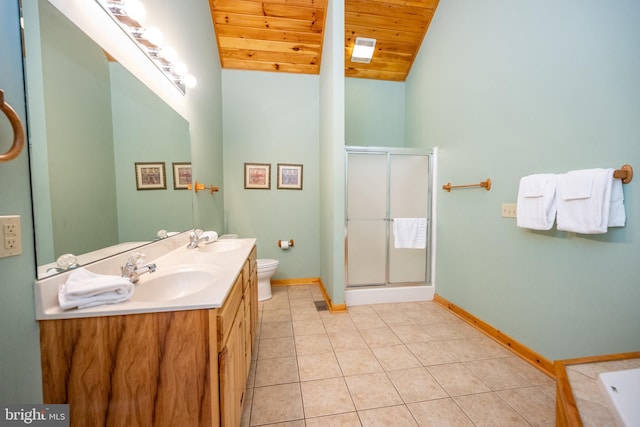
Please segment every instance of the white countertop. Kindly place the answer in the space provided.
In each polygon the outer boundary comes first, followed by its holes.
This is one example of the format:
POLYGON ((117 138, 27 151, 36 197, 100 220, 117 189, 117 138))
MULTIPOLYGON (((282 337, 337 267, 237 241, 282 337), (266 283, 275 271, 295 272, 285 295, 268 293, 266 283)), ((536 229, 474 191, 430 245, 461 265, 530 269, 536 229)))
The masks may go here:
MULTIPOLYGON (((117 304, 110 304, 82 309, 61 310, 58 301, 58 290, 61 284, 65 283, 71 272, 67 272, 36 281, 35 286, 36 320, 42 320, 121 315, 141 313, 216 308, 221 307, 239 274, 256 241, 254 238, 221 240, 207 244, 201 244, 197 249, 187 249, 188 233, 181 234, 146 246, 142 249, 146 255, 144 263, 155 263, 157 267, 156 272, 142 274, 136 287, 145 286, 146 282, 168 271, 175 271, 185 266, 207 269, 213 273, 215 278, 211 284, 198 291, 182 297, 163 301, 137 301, 135 291, 131 299, 117 304)), ((131 253, 127 252, 86 266, 86 269, 98 274, 119 275, 122 267, 131 253)))

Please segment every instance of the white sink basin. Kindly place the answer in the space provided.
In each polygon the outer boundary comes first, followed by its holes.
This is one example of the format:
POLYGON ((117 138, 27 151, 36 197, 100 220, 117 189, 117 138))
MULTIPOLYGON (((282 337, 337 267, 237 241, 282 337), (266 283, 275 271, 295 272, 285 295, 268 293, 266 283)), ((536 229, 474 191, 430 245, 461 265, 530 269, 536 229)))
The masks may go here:
POLYGON ((236 240, 228 239, 230 240, 218 240, 212 243, 200 245, 198 249, 207 252, 224 252, 236 250, 243 248, 244 246, 243 242, 236 240))
POLYGON ((170 301, 190 295, 213 285, 217 280, 217 276, 224 271, 222 268, 208 265, 199 266, 181 265, 183 266, 170 267, 163 270, 160 268, 154 273, 147 273, 140 277, 140 281, 136 285, 134 293, 131 299, 133 301, 149 302, 170 301))

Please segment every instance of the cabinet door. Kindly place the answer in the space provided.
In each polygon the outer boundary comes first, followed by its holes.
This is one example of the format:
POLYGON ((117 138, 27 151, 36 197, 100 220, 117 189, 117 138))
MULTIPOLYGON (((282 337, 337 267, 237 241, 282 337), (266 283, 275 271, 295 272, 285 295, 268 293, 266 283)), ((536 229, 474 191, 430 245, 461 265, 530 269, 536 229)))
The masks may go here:
POLYGON ((250 369, 252 354, 252 339, 253 335, 252 332, 251 313, 252 305, 250 299, 250 288, 248 288, 244 298, 244 341, 245 363, 245 376, 244 380, 247 380, 250 369))
POLYGON ((244 326, 244 312, 240 308, 233 323, 229 337, 224 348, 219 355, 220 408, 221 424, 224 427, 232 427, 239 426, 242 413, 242 405, 245 388, 244 326))

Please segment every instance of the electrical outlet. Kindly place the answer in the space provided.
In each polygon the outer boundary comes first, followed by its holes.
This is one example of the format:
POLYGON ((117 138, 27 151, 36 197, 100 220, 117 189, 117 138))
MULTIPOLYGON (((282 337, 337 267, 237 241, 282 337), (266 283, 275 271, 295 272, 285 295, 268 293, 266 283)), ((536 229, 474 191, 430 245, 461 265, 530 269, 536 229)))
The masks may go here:
POLYGON ((20 216, 16 215, 12 215, 8 216, 0 216, 0 231, 1 231, 0 258, 4 257, 13 256, 21 254, 21 246, 20 223, 20 216))
POLYGON ((502 217, 511 218, 515 218, 516 216, 517 209, 517 205, 514 203, 503 203, 502 206, 502 217))

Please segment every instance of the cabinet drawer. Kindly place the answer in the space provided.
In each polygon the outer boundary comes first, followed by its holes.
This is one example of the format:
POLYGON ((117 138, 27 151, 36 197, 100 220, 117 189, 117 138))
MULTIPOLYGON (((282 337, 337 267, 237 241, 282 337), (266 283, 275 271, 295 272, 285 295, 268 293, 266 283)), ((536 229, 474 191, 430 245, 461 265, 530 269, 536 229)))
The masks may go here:
POLYGON ((244 265, 242 270, 243 282, 243 293, 247 293, 248 283, 249 285, 250 279, 250 265, 249 260, 247 260, 244 265))
POLYGON ((250 267, 250 271, 251 275, 255 270, 256 272, 257 264, 257 250, 256 246, 254 246, 248 258, 250 267))
POLYGON ((218 348, 223 348, 232 326, 236 314, 242 300, 243 290, 243 278, 241 273, 236 280, 228 297, 220 310, 219 309, 217 320, 217 330, 218 348))

